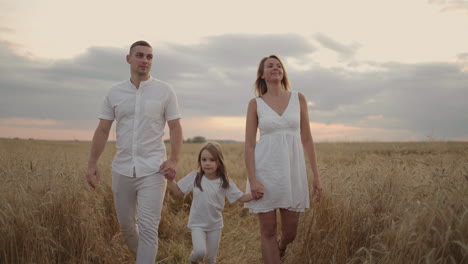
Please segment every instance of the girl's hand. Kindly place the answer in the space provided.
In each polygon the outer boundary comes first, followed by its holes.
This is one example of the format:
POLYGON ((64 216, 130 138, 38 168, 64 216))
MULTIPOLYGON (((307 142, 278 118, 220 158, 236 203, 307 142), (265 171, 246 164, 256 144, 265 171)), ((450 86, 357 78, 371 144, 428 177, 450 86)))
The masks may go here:
POLYGON ((322 187, 319 180, 318 179, 314 179, 313 182, 313 191, 316 196, 315 201, 319 203, 322 197, 322 187))
POLYGON ((174 181, 176 177, 176 175, 174 174, 167 174, 169 175, 163 174, 165 178, 169 181, 174 181))
POLYGON ((264 194, 264 185, 260 182, 256 180, 252 182, 250 182, 251 195, 252 193, 253 198, 257 200, 258 199, 262 198, 264 194))

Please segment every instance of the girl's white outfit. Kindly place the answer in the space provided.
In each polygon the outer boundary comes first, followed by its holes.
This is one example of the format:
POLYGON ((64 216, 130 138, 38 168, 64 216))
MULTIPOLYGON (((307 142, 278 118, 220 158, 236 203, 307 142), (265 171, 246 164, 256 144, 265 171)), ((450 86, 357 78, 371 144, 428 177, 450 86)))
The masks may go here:
POLYGON ((222 188, 222 182, 220 178, 213 180, 208 179, 203 175, 201 183, 203 191, 199 188, 195 186, 195 179, 198 172, 192 172, 176 183, 179 189, 186 194, 193 190, 193 198, 190 211, 188 226, 192 231, 192 240, 194 248, 190 257, 190 261, 199 261, 204 258, 206 263, 215 263, 216 259, 216 255, 223 226, 222 211, 224 208, 226 196, 231 204, 236 201, 244 195, 232 181, 229 182, 229 188, 226 189, 222 188))
MULTIPOLYGON (((303 147, 301 142, 300 125, 300 105, 298 92, 291 92, 287 108, 281 116, 266 104, 261 97, 256 98, 257 107, 258 125, 260 132, 260 139, 256 144, 254 157, 255 163, 255 173, 256 179, 264 185, 264 195, 262 199, 252 201, 244 205, 249 209, 251 213, 262 213, 271 211, 278 208, 282 208, 297 212, 301 212, 310 207, 309 193, 303 147)), ((250 190, 249 181, 246 190, 250 190)))

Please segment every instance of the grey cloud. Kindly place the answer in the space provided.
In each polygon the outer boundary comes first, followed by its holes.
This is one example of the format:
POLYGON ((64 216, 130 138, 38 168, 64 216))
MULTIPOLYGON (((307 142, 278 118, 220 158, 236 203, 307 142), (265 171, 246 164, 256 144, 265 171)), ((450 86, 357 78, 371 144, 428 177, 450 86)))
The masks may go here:
POLYGON ((155 47, 155 54, 157 59, 164 59, 182 67, 182 71, 187 70, 194 70, 198 71, 202 68, 218 67, 227 68, 250 67, 256 67, 258 62, 262 57, 277 53, 285 57, 299 57, 314 52, 316 49, 307 39, 299 35, 293 34, 267 35, 254 35, 241 34, 237 35, 223 35, 203 38, 200 43, 192 45, 169 44, 159 48, 155 47), (191 68, 197 63, 199 67, 191 68), (190 65, 190 69, 183 66, 190 65))
POLYGON ((438 5, 441 7, 440 10, 442 12, 450 12, 459 11, 464 12, 467 16, 468 14, 468 1, 464 1, 456 0, 457 1, 451 0, 453 1, 447 0, 429 0, 428 2, 429 4, 438 5))
POLYGON ((172 84, 178 91, 179 99, 183 108, 185 107, 188 113, 212 112, 224 115, 239 115, 239 109, 244 112, 247 100, 253 96, 252 84, 256 76, 256 68, 261 58, 276 53, 283 57, 295 57, 300 58, 317 50, 307 39, 295 34, 269 35, 252 35, 243 34, 239 35, 224 35, 204 38, 199 45, 169 45, 159 51, 156 48, 156 63, 153 68, 158 76, 172 84), (203 97, 202 101, 192 99, 197 96, 203 97), (222 111, 218 110, 222 104, 222 111))
MULTIPOLYGON (((319 93, 313 91, 309 92, 319 102, 324 101, 335 107, 324 108, 319 106, 311 108, 312 115, 316 117, 319 122, 330 123, 336 122, 365 127, 375 127, 391 129, 408 129, 426 135, 437 130, 437 136, 444 138, 460 138, 468 134, 468 108, 464 98, 468 98, 468 74, 461 72, 457 65, 449 63, 437 63, 408 65, 393 63, 381 65, 387 68, 387 72, 364 73, 358 78, 348 78, 336 85, 344 84, 348 87, 333 87, 333 92, 328 89, 319 93), (384 119, 366 120, 366 116, 377 116, 382 115, 384 119), (335 92, 341 93, 341 97, 337 96, 335 92), (334 99, 324 98, 329 96, 334 99)), ((330 81, 338 78, 331 78, 316 82, 316 84, 330 87, 334 84, 330 81)))
POLYGON ((461 53, 457 55, 457 63, 458 63, 463 67, 465 71, 468 70, 468 53, 461 53))
POLYGON ((468 59, 468 53, 461 53, 457 55, 457 58, 460 59, 468 59))
POLYGON ((8 27, 0 26, 0 32, 7 33, 15 33, 15 29, 14 31, 13 29, 8 27))
POLYGON ((126 51, 121 49, 105 47, 91 47, 84 53, 72 59, 58 61, 48 68, 43 71, 44 77, 48 79, 52 79, 64 81, 76 81, 84 79, 89 80, 107 80, 114 81, 126 75, 128 71, 127 64, 125 60, 126 51))
POLYGON ((458 11, 464 12, 467 16, 468 14, 468 3, 463 3, 459 4, 454 4, 449 6, 442 9, 441 8, 441 12, 445 12, 458 11))
POLYGON ((204 38, 199 45, 188 46, 174 45, 173 48, 178 52, 186 54, 192 57, 199 58, 203 56, 202 62, 221 67, 233 68, 242 67, 248 67, 257 64, 260 59, 271 54, 279 54, 285 57, 295 57, 313 53, 316 49, 307 39, 299 35, 293 34, 257 35, 240 34, 234 35, 231 34, 204 38))
POLYGON ((152 71, 153 74, 159 76, 166 81, 171 82, 179 79, 189 75, 195 76, 199 76, 207 71, 208 64, 203 61, 198 54, 192 54, 189 52, 179 52, 172 46, 160 48, 155 48, 155 57, 153 62, 152 71))
MULTIPOLYGON (((244 116, 249 98, 253 97, 252 83, 255 79, 257 65, 261 58, 272 53, 301 62, 316 65, 307 71, 297 71, 285 65, 294 89, 303 93, 316 104, 310 107, 311 122, 338 123, 361 127, 410 130, 419 135, 426 135, 434 130, 435 136, 450 139, 468 136, 468 106, 463 100, 468 97, 468 74, 462 71, 460 65, 453 63, 432 63, 418 64, 380 63, 368 61, 350 61, 350 67, 323 68, 314 62, 304 59, 317 50, 307 39, 293 35, 227 35, 206 38, 200 44, 190 45, 169 44, 155 48, 155 57, 152 73, 155 77, 171 84, 177 92, 182 115, 186 117, 227 116, 244 116), (379 70, 364 72, 349 70, 365 64, 379 70), (383 118, 368 118, 368 116, 382 116, 383 118)), ((50 62, 29 59, 13 54, 10 43, 0 42, 0 117, 50 118, 61 121, 76 120, 76 124, 96 119, 104 95, 112 85, 129 77, 128 66, 125 61, 127 50, 103 47, 93 47, 75 58, 50 62)), ((352 50, 337 46, 336 50, 352 56, 352 50)), ((459 59, 465 59, 467 54, 459 54, 459 59)))
POLYGON ((323 34, 319 33, 315 35, 315 39, 324 47, 331 50, 335 51, 342 59, 348 59, 352 58, 360 46, 360 45, 357 44, 347 45, 342 44, 335 40, 323 34))
POLYGON ((14 44, 9 42, 0 40, 0 68, 3 72, 10 69, 15 69, 13 68, 19 67, 22 69, 26 68, 27 69, 34 69, 38 67, 33 63, 33 60, 17 55, 13 52, 13 48, 14 44))
POLYGON ((0 101, 0 117, 15 117, 48 118, 60 120, 84 120, 93 118, 106 91, 115 80, 109 81, 105 74, 100 80, 94 71, 84 72, 78 69, 87 67, 99 69, 99 65, 80 61, 65 60, 54 63, 21 57, 12 52, 12 44, 0 41, 0 90, 1 94, 0 101))

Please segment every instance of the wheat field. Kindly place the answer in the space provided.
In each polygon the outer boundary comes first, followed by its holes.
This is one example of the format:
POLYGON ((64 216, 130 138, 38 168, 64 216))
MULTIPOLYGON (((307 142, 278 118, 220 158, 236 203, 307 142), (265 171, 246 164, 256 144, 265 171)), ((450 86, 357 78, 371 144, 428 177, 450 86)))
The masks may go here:
MULTIPOLYGON (((431 142, 395 143, 317 143, 316 148, 324 195, 320 203, 313 202, 310 209, 301 215, 297 239, 288 248, 285 263, 468 263, 468 142, 431 142)), ((100 160, 102 178, 96 191, 86 185, 85 174, 90 142, 63 142, 11 139, 0 139, 0 263, 132 263, 133 259, 120 234, 112 201, 110 166, 116 146, 109 142, 100 160)), ((224 226, 217 263, 262 263, 257 217, 248 213, 240 203, 227 204, 224 211, 224 226)), ((168 193, 165 198, 159 233, 160 245, 156 263, 186 263, 191 250, 190 232, 186 227, 191 199, 190 195, 180 198, 168 193)), ((243 143, 223 145, 229 176, 244 191, 246 175, 243 159, 243 143)), ((184 144, 178 168, 178 179, 195 169, 199 144, 184 144)))

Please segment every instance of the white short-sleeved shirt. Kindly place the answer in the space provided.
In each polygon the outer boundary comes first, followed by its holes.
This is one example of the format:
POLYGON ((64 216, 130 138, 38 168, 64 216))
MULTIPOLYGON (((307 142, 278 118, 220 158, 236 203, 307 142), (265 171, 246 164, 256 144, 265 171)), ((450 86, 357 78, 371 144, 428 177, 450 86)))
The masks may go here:
POLYGON ((160 166, 166 159, 166 149, 163 141, 164 129, 166 121, 174 120, 180 118, 179 110, 176 95, 171 86, 150 76, 148 80, 141 82, 138 89, 128 80, 117 85, 111 88, 104 101, 99 119, 112 120, 116 120, 116 140, 117 152, 112 165, 113 170, 123 175, 132 177, 135 173, 136 177, 146 176, 158 172, 160 166))
POLYGON ((195 179, 198 172, 192 172, 176 183, 182 192, 186 194, 193 190, 193 198, 190 211, 188 226, 191 229, 196 228, 208 231, 223 228, 222 210, 224 209, 225 201, 225 197, 227 197, 230 203, 234 202, 241 198, 243 194, 235 184, 231 180, 229 183, 229 188, 225 189, 221 186, 222 182, 220 178, 213 180, 211 180, 203 176, 201 183, 203 191, 201 191, 199 187, 195 187, 195 179))

